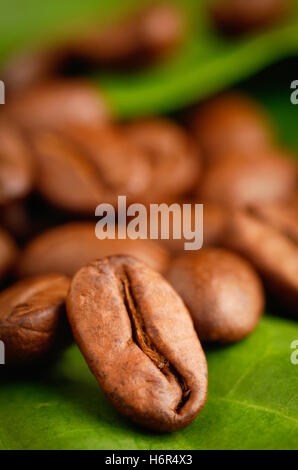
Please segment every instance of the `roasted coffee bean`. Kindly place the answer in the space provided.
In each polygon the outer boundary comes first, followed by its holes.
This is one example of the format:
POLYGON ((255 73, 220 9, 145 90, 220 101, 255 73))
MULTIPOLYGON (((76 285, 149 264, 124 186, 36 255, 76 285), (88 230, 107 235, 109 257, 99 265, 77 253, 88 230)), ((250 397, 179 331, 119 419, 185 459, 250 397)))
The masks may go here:
POLYGON ((290 203, 287 202, 282 204, 270 204, 264 205, 264 204, 252 207, 251 212, 257 217, 258 217, 280 232, 284 232, 287 236, 295 242, 298 243, 298 207, 290 203))
POLYGON ((52 274, 22 281, 0 293, 0 340, 5 344, 5 360, 7 364, 18 365, 35 361, 45 358, 54 351, 60 340, 61 329, 65 319, 65 300, 69 285, 68 279, 60 275, 52 274))
POLYGON ((150 168, 145 154, 130 142, 123 132, 115 127, 91 125, 87 126, 68 126, 58 132, 47 130, 36 130, 32 135, 33 147, 36 153, 39 172, 38 188, 44 197, 53 204, 66 210, 93 215, 97 205, 103 202, 116 204, 118 195, 126 195, 130 201, 138 200, 148 187, 151 176, 150 168))
POLYGON ((188 254, 175 259, 169 269, 168 278, 173 286, 181 296, 190 312, 198 335, 201 341, 213 341, 227 343, 241 340, 253 331, 259 320, 264 308, 264 296, 261 282, 252 267, 243 259, 229 251, 217 248, 210 248, 199 251, 195 254, 188 254))
POLYGON ((204 405, 207 392, 207 368, 205 356, 195 332, 190 316, 180 298, 167 282, 157 273, 131 257, 116 256, 93 262, 79 271, 73 279, 67 301, 68 317, 76 340, 90 368, 103 390, 119 412, 141 425, 157 431, 174 431, 184 427, 194 420, 204 405))
POLYGON ((136 66, 145 65, 164 57, 177 47, 183 38, 186 30, 185 19, 182 12, 174 5, 168 2, 161 2, 142 9, 135 14, 123 19, 118 20, 115 24, 103 28, 99 26, 97 29, 87 33, 86 32, 78 33, 78 39, 71 41, 67 47, 71 55, 80 59, 84 59, 88 62, 99 64, 106 66, 121 67, 136 66))
POLYGON ((228 207, 242 207, 257 203, 262 203, 279 202, 286 199, 289 196, 296 184, 297 176, 297 168, 293 160, 287 153, 277 149, 264 149, 256 152, 249 158, 243 158, 238 154, 230 154, 214 162, 208 166, 199 190, 200 199, 207 203, 209 202, 222 205, 228 207))
POLYGON ((283 215, 278 207, 275 213, 273 205, 269 211, 264 209, 255 207, 245 211, 237 211, 231 219, 224 241, 225 245, 237 251, 247 258, 255 267, 262 276, 269 291, 274 298, 282 302, 283 308, 298 318, 298 263, 297 214, 296 221, 292 218, 292 212, 287 214, 285 209, 283 215))
POLYGON ((265 28, 281 21, 289 10, 293 0, 215 0, 212 5, 211 10, 213 21, 218 28, 226 33, 233 34, 241 34, 265 28))
POLYGON ((18 252, 16 244, 7 232, 0 228, 0 282, 4 278, 5 274, 11 269, 16 259, 18 252))
POLYGON ((83 124, 106 123, 109 119, 109 112, 108 107, 99 91, 94 88, 88 82, 77 80, 64 80, 48 81, 35 86, 17 95, 8 104, 6 109, 10 117, 27 129, 45 127, 58 127, 62 125, 77 124, 83 124))
POLYGON ((28 88, 37 85, 55 75, 63 65, 64 61, 66 60, 65 51, 57 46, 55 48, 44 50, 45 49, 24 53, 26 54, 17 55, 7 62, 1 70, 1 76, 6 86, 6 90, 10 96, 17 93, 23 92, 28 88))
POLYGON ((235 92, 230 92, 211 99, 205 103, 195 108, 190 114, 188 120, 189 126, 200 147, 202 148, 204 156, 208 162, 221 157, 223 153, 241 151, 241 158, 245 155, 249 156, 253 155, 254 151, 267 146, 273 141, 273 134, 269 120, 266 114, 261 107, 249 97, 235 92))
POLYGON ((183 129, 173 122, 167 119, 158 118, 150 119, 140 120, 127 125, 126 130, 131 140, 148 156, 152 170, 152 180, 151 185, 147 192, 147 198, 148 202, 158 202, 170 199, 178 196, 190 190, 197 183, 200 172, 200 158, 197 150, 191 139, 183 129))
POLYGON ((34 167, 29 145, 27 144, 19 130, 2 115, 0 122, 0 139, 1 143, 0 154, 0 205, 8 204, 10 202, 25 197, 30 191, 33 185, 34 175, 34 167))
POLYGON ((160 247, 158 243, 151 240, 142 240, 140 239, 132 240, 128 238, 122 240, 114 239, 110 239, 100 240, 96 238, 95 231, 95 223, 87 223, 80 222, 76 223, 70 223, 50 230, 42 234, 28 244, 20 258, 18 269, 18 273, 20 277, 37 275, 52 272, 59 272, 67 275, 72 276, 83 266, 94 259, 112 255, 131 255, 146 263, 154 269, 158 271, 165 271, 168 264, 169 258, 166 250, 160 247))

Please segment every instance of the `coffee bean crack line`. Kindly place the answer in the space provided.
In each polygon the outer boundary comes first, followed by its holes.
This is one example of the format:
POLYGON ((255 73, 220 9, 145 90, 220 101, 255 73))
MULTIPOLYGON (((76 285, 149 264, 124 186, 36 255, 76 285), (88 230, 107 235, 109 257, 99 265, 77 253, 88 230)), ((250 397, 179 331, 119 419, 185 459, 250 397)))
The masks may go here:
POLYGON ((139 311, 136 304, 132 291, 128 273, 124 269, 120 276, 120 288, 126 310, 131 321, 132 333, 132 338, 135 343, 142 351, 158 368, 167 378, 172 377, 178 382, 182 392, 182 398, 174 410, 178 414, 190 397, 190 390, 182 376, 175 368, 156 348, 146 331, 145 324, 142 315, 139 311))

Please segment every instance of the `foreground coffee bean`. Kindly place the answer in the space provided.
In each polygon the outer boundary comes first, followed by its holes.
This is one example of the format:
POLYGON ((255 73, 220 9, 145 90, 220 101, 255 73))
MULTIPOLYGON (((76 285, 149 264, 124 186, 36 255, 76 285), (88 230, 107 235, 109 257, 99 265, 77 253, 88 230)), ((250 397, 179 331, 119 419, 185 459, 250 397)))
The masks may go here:
POLYGON ((11 202, 24 197, 29 193, 32 188, 34 179, 34 169, 30 147, 16 126, 9 122, 3 114, 0 121, 0 139, 1 143, 0 154, 0 207, 11 202))
POLYGON ((209 165, 205 173, 204 178, 199 188, 199 195, 202 200, 207 203, 213 203, 225 206, 228 208, 248 206, 252 204, 261 203, 279 202, 288 198, 296 185, 297 177, 297 168, 293 158, 285 152, 277 149, 264 149, 256 152, 249 158, 242 158, 240 153, 229 154, 209 165))
POLYGON ((44 359, 55 350, 57 343, 59 344, 62 326, 65 321, 65 299, 69 286, 69 282, 67 278, 60 275, 52 274, 22 281, 0 293, 0 340, 5 344, 5 360, 7 364, 18 365, 32 362, 33 361, 44 359))
POLYGON ((230 248, 239 252, 252 263, 263 278, 272 296, 282 303, 283 308, 288 310, 288 312, 298 318, 298 264, 297 227, 293 228, 295 222, 289 214, 289 219, 286 223, 286 211, 284 211, 281 220, 280 209, 275 214, 271 207, 270 214, 263 209, 255 208, 248 211, 240 211, 236 212, 230 222, 228 230, 226 234, 224 243, 230 248))
POLYGON ((130 201, 138 200, 148 187, 151 176, 149 164, 145 154, 130 142, 120 128, 109 126, 93 125, 84 126, 67 126, 59 131, 39 130, 32 132, 32 141, 36 156, 39 171, 38 188, 46 199, 57 206, 70 211, 93 215, 96 207, 102 202, 116 204, 118 195, 126 195, 130 201))
POLYGON ((238 34, 245 33, 261 29, 269 26, 282 20, 293 2, 289 0, 215 0, 211 9, 212 17, 217 27, 227 33, 238 34))
POLYGON ((191 319, 181 299, 166 281, 157 273, 131 257, 116 256, 93 262, 79 271, 73 279, 67 301, 68 316, 76 340, 91 370, 108 398, 120 412, 138 424, 157 431, 174 431, 184 427, 194 420, 205 403, 207 391, 207 369, 206 360, 199 341, 195 333, 191 319))
POLYGON ((18 252, 16 244, 7 232, 0 228, 0 282, 4 278, 5 274, 11 269, 16 259, 18 252))
POLYGON ((200 156, 192 140, 184 130, 171 120, 159 118, 154 118, 136 121, 126 126, 126 131, 129 137, 148 157, 152 171, 152 181, 147 193, 147 200, 150 202, 158 202, 177 197, 192 189, 197 182, 200 174, 200 156))
POLYGON ((107 105, 99 90, 93 88, 91 84, 83 80, 65 79, 51 80, 37 85, 15 96, 8 104, 6 109, 10 117, 27 129, 36 128, 47 126, 54 127, 71 124, 106 123, 109 119, 109 110, 107 105))
POLYGON ((264 308, 264 297, 261 282, 252 267, 243 259, 229 251, 217 248, 207 248, 195 254, 184 255, 174 260, 169 269, 168 278, 173 286, 181 296, 190 312, 198 335, 201 341, 215 341, 227 343, 241 340, 253 331, 259 320, 264 308))
POLYGON ((76 223, 71 223, 54 228, 40 235, 29 243, 20 257, 18 268, 18 276, 24 277, 54 272, 59 272, 72 277, 79 269, 94 259, 112 255, 130 255, 135 257, 146 263, 154 269, 161 272, 165 271, 169 261, 169 257, 167 251, 160 247, 158 243, 150 240, 132 240, 128 238, 123 240, 113 239, 100 240, 96 238, 95 231, 95 224, 91 222, 80 222, 76 223))
POLYGON ((151 63, 169 54, 180 43, 184 36, 185 32, 185 19, 183 14, 177 6, 170 2, 163 1, 140 9, 137 13, 126 18, 118 20, 115 24, 106 27, 98 26, 97 29, 88 33, 84 32, 77 34, 78 38, 72 41, 66 46, 70 54, 80 59, 84 59, 88 62, 94 63, 106 66, 121 67, 129 67, 144 65, 151 63))
POLYGON ((203 151, 203 155, 208 162, 221 157, 223 153, 241 151, 241 159, 245 151, 248 156, 253 155, 254 151, 267 146, 273 141, 273 134, 268 117, 262 108, 253 100, 247 96, 234 92, 229 92, 213 98, 198 106, 191 112, 188 119, 188 123, 194 137, 203 151))

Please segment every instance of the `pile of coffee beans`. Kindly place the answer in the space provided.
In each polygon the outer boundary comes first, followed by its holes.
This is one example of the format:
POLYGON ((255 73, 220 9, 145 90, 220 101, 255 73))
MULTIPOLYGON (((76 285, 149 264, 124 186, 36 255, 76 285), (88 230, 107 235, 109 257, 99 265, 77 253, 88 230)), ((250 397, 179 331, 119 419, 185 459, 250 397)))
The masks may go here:
MULTIPOLYGON (((191 423, 205 404, 208 384, 206 359, 201 345, 209 342, 223 344, 242 340, 255 329, 265 308, 265 292, 269 299, 275 298, 290 315, 298 318, 298 233, 297 166, 291 153, 280 145, 268 116, 253 100, 238 93, 229 92, 198 105, 176 120, 158 116, 129 122, 116 122, 102 94, 82 79, 54 77, 53 57, 46 54, 33 60, 22 83, 12 83, 11 89, 22 87, 22 92, 13 94, 1 110, 0 119, 0 339, 5 345, 7 367, 27 366, 52 359, 59 360, 59 351, 68 344, 70 326, 75 340, 102 389, 117 409, 136 423, 156 431, 175 431, 191 423), (183 239, 96 239, 94 214, 96 206, 103 203, 115 206, 119 195, 125 195, 129 203, 177 205, 204 203, 204 243, 202 250, 186 252, 183 239)), ((183 30, 183 21, 176 11, 163 5, 144 12, 114 29, 91 34, 67 46, 69 51, 89 61, 104 64, 129 64, 145 57, 151 60, 162 56, 179 43, 183 30)))

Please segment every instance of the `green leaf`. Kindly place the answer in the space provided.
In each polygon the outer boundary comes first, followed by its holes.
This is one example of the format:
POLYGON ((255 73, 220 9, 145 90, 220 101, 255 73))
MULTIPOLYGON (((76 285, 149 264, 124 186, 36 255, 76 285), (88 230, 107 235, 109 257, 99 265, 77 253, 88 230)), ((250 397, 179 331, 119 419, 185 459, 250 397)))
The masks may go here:
MULTIPOLYGON (((225 88, 253 75, 257 71, 283 58, 296 54, 298 50, 298 2, 294 4, 294 11, 286 22, 272 29, 241 39, 225 39, 212 28, 207 12, 206 6, 210 0, 172 0, 181 4, 191 21, 191 30, 184 44, 173 57, 158 65, 134 74, 97 74, 91 78, 103 91, 117 116, 125 118, 149 114, 168 113, 225 88)), ((47 43, 58 42, 63 37, 74 33, 79 29, 88 25, 107 21, 139 5, 138 0, 127 0, 123 3, 119 0, 53 0, 47 3, 36 0, 2 0, 0 20, 0 62, 15 52, 31 46, 39 46, 47 43)))
POLYGON ((153 434, 134 426, 119 415, 105 398, 76 346, 71 347, 51 370, 36 378, 17 378, 2 382, 0 389, 0 448, 7 449, 175 449, 292 449, 298 448, 298 366, 291 363, 290 358, 292 351, 290 346, 293 340, 298 339, 298 324, 268 316, 263 319, 255 332, 244 341, 230 346, 209 350, 207 354, 209 373, 209 394, 206 406, 196 420, 187 428, 174 434, 153 434))

